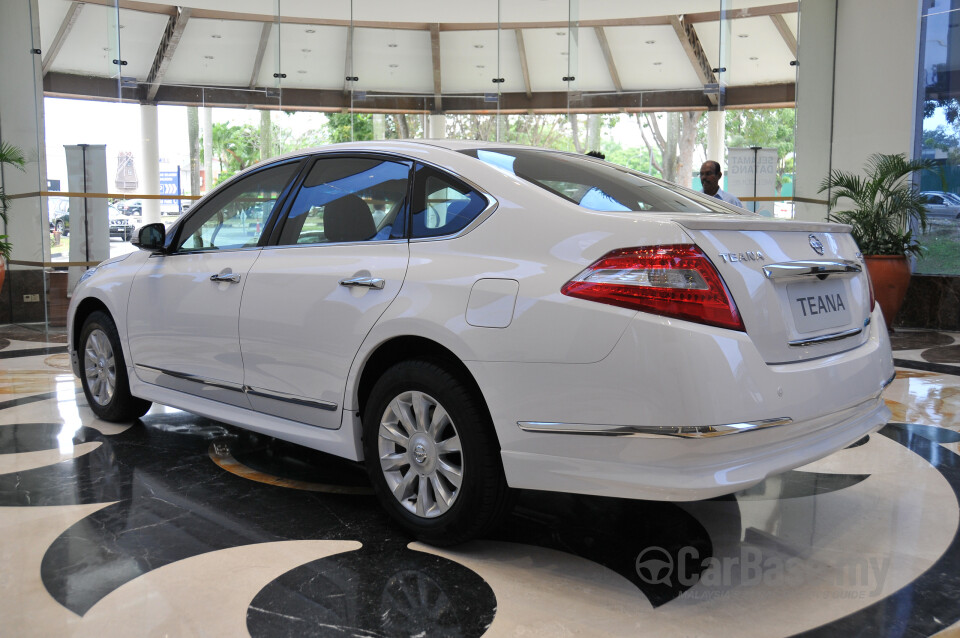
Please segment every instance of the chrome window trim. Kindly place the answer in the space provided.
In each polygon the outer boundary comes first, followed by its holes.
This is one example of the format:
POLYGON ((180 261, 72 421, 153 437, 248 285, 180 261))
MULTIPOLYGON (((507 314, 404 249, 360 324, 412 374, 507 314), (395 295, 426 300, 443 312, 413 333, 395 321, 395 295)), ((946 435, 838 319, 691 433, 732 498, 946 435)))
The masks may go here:
POLYGON ((302 244, 274 244, 262 247, 262 250, 293 249, 313 248, 329 246, 358 245, 358 244, 367 245, 376 245, 405 244, 408 240, 403 237, 398 239, 391 239, 372 241, 367 241, 363 240, 348 242, 322 242, 302 244))
POLYGON ((539 422, 521 421, 516 423, 524 432, 608 436, 626 436, 640 438, 684 438, 693 439, 717 437, 777 427, 793 423, 793 419, 788 417, 779 417, 770 419, 738 423, 704 426, 611 425, 595 424, 572 424, 553 422, 539 422))
POLYGON ((474 189, 487 200, 487 207, 482 211, 466 226, 456 233, 429 237, 409 238, 410 243, 417 243, 453 239, 461 236, 471 231, 492 215, 498 207, 499 202, 483 190, 474 189))
POLYGON ((804 260, 800 261, 782 262, 765 265, 762 269, 766 278, 777 280, 796 277, 804 277, 813 276, 824 277, 834 274, 848 274, 862 272, 862 266, 857 262, 850 260, 804 260))
POLYGON ((261 250, 265 247, 257 246, 251 246, 247 247, 225 248, 215 248, 207 250, 199 249, 192 249, 188 251, 179 251, 168 253, 154 252, 149 257, 172 257, 184 255, 213 254, 219 254, 235 252, 243 252, 257 250, 261 250))

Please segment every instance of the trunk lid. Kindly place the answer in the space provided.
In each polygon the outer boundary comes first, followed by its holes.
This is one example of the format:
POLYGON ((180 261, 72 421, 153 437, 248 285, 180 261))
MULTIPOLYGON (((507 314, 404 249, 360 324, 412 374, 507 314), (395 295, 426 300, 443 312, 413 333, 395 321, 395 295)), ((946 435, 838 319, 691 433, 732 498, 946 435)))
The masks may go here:
POLYGON ((718 269, 737 305, 748 334, 767 363, 773 364, 803 361, 849 350, 866 342, 870 318, 869 281, 860 252, 846 225, 750 218, 676 215, 673 220, 687 231, 718 269))

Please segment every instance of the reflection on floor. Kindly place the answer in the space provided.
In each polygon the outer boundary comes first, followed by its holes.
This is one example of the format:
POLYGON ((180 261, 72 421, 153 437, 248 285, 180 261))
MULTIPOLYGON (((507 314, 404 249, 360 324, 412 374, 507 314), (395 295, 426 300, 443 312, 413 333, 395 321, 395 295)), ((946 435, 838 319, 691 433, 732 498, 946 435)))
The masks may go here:
POLYGON ((897 334, 898 376, 885 395, 895 419, 889 426, 832 456, 727 498, 676 504, 523 492, 504 527, 493 537, 453 549, 437 549, 412 542, 384 518, 358 465, 178 411, 157 406, 134 426, 115 426, 93 418, 70 371, 62 335, 4 326, 0 338, 0 634, 22 636, 307 636, 652 635, 656 636, 925 635, 960 631, 960 422, 960 377, 929 365, 960 367, 951 353, 958 334, 897 334))

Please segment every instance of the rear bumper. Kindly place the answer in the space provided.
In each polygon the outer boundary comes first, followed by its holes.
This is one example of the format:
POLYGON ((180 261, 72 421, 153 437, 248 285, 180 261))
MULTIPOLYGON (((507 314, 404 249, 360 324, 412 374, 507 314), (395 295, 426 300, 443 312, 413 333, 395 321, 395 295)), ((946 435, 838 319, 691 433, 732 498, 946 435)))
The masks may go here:
POLYGON ((508 484, 514 487, 644 499, 695 500, 735 492, 773 475, 826 456, 884 425, 890 415, 880 396, 894 374, 889 342, 878 309, 864 342, 844 352, 790 364, 766 364, 746 334, 639 314, 606 359, 592 364, 548 364, 497 362, 466 362, 482 388, 496 428, 508 484))
MULTIPOLYGON (((524 488, 626 498, 671 501, 686 501, 707 499, 745 489, 769 477, 816 460, 845 447, 887 423, 890 414, 881 397, 877 397, 852 410, 824 417, 815 421, 778 426, 775 437, 756 438, 771 432, 741 432, 733 437, 743 444, 738 447, 721 446, 716 438, 689 440, 674 438, 653 439, 643 438, 602 437, 608 447, 609 459, 581 458, 531 452, 503 451, 502 456, 505 472, 511 486, 524 488), (624 456, 633 457, 629 462, 617 461, 624 456)), ((564 443, 553 441, 549 447, 570 446, 574 448, 586 438, 601 438, 589 435, 543 434, 569 440, 564 443)))

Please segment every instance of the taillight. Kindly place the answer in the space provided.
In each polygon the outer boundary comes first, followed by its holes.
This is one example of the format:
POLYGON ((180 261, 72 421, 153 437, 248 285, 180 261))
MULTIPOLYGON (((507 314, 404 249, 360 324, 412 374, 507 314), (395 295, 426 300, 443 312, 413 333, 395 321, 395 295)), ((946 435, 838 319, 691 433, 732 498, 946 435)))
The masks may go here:
POLYGON ((562 287, 561 293, 568 296, 734 330, 746 331, 733 299, 716 269, 696 245, 667 245, 617 249, 606 254, 562 287))
POLYGON ((866 276, 868 286, 869 294, 869 303, 870 313, 872 314, 874 310, 875 306, 875 294, 868 268, 864 268, 863 271, 866 276))

